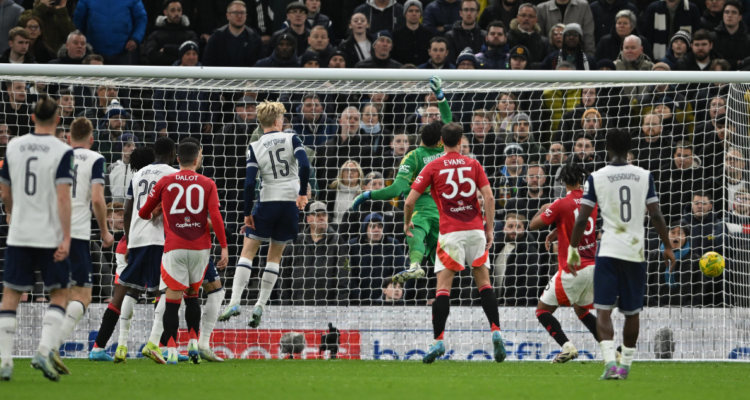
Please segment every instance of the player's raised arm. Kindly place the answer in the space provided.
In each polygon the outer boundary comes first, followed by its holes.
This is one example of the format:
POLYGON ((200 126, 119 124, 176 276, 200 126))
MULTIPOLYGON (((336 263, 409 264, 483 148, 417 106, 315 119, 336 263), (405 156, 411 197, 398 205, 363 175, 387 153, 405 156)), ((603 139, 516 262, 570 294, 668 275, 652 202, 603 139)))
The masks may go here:
POLYGON ((162 202, 163 180, 160 180, 154 187, 149 194, 145 203, 141 208, 138 213, 139 217, 144 220, 150 220, 152 217, 152 213, 155 208, 162 202))
POLYGON ((544 204, 540 209, 535 216, 534 216, 529 224, 528 230, 533 231, 542 229, 550 224, 546 222, 543 218, 543 216, 551 206, 551 204, 544 204))
POLYGON ((442 79, 438 76, 432 76, 429 82, 430 88, 435 95, 438 101, 438 106, 440 113, 442 122, 445 124, 452 123, 452 114, 449 103, 445 97, 445 95, 442 89, 442 79))
POLYGON ((568 252, 568 263, 570 267, 571 275, 577 276, 576 266, 580 264, 580 255, 578 252, 578 246, 583 236, 590 217, 596 205, 597 200, 593 176, 589 176, 584 186, 584 194, 581 203, 578 216, 576 218, 572 233, 571 234, 568 252))
POLYGON ((62 158, 56 174, 56 182, 58 212, 63 236, 63 240, 55 253, 54 257, 57 262, 62 261, 68 257, 71 239, 71 214, 72 210, 71 199, 71 187, 73 182, 73 178, 71 173, 73 162, 73 151, 69 150, 62 158))

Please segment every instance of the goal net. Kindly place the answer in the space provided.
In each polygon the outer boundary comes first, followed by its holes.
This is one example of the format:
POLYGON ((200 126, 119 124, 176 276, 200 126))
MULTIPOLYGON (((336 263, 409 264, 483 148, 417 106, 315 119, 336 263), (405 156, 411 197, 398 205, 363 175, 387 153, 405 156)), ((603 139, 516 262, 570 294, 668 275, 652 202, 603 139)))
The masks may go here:
MULTIPOLYGON (((95 146, 107 159, 108 222, 119 240, 123 237, 122 205, 130 173, 127 166, 133 146, 152 146, 157 137, 200 139, 205 159, 200 172, 216 181, 229 241, 230 266, 219 273, 229 297, 243 242, 243 197, 247 146, 262 134, 256 120, 256 105, 266 100, 282 101, 286 108, 284 129, 296 132, 311 159, 310 204, 300 215, 299 236, 284 252, 280 274, 259 329, 250 329, 246 322, 259 293, 259 276, 265 264, 266 245, 253 263, 252 278, 243 295, 243 315, 217 324, 211 342, 215 352, 229 358, 276 358, 288 356, 280 342, 285 333, 300 332, 306 341, 297 358, 331 357, 329 327, 338 329, 338 358, 419 360, 432 342, 431 308, 436 282, 429 245, 425 251, 426 277, 400 285, 389 284, 391 275, 408 268, 410 255, 403 229, 403 196, 364 203, 357 212, 349 209, 356 195, 393 184, 403 157, 420 145, 420 127, 442 117, 428 83, 431 71, 293 70, 85 67, 1 66, 3 121, 0 125, 0 156, 4 156, 8 139, 34 131, 29 115, 40 92, 59 98, 63 117, 57 133, 63 139, 76 115, 89 117, 95 127, 95 146)), ((631 162, 651 171, 678 261, 672 273, 665 266, 659 239, 648 218, 644 254, 649 274, 636 359, 719 360, 750 358, 750 185, 748 181, 750 85, 741 83, 750 77, 739 73, 557 73, 497 71, 441 72, 450 112, 442 116, 465 126, 461 152, 483 164, 496 199, 495 238, 490 254, 492 286, 498 296, 501 326, 511 360, 549 360, 561 349, 534 317, 538 300, 558 268, 558 242, 548 239, 549 229, 529 231, 529 222, 542 206, 566 195, 565 186, 555 180, 561 165, 573 157, 591 172, 607 164, 606 133, 621 128, 632 134, 631 162), (726 270, 716 278, 705 277, 698 266, 701 255, 714 250, 726 258, 726 270)), ((457 274, 450 295, 451 311, 446 330, 447 358, 455 360, 488 360, 492 353, 489 328, 469 269, 457 274)), ((113 249, 103 249, 95 228, 91 247, 94 271, 93 303, 62 350, 69 357, 87 357, 112 293, 116 267, 113 249)), ((38 342, 46 298, 39 284, 20 305, 15 351, 18 356, 32 356, 38 342)), ((601 359, 600 348, 570 307, 562 307, 555 314, 584 359, 601 359)), ((144 295, 136 307, 128 343, 129 357, 139 357, 153 321, 154 299, 144 295)), ((4 213, 0 221, 0 246, 5 247, 8 226, 4 213)), ((615 313, 615 330, 621 333, 622 315, 615 313)), ((115 352, 117 330, 107 349, 115 352)))

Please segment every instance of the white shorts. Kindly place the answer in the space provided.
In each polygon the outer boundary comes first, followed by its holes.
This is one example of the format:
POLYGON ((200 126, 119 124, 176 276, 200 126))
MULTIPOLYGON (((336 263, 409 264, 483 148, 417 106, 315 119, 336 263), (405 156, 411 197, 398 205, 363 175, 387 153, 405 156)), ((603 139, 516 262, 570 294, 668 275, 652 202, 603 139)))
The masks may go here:
POLYGON ((464 265, 468 264, 475 268, 483 266, 489 268, 489 258, 486 249, 486 237, 484 231, 480 230, 471 230, 469 231, 459 231, 439 235, 437 247, 437 255, 434 269, 436 273, 446 268, 453 271, 460 271, 464 270, 464 265))
POLYGON ((120 274, 124 271, 127 266, 127 262, 125 260, 125 256, 126 255, 117 253, 116 256, 116 270, 115 283, 119 285, 119 278, 120 274))
POLYGON ((191 288, 196 291, 199 289, 203 282, 209 259, 210 253, 210 249, 200 250, 194 250, 177 249, 164 253, 162 258, 161 275, 162 285, 177 291, 191 288))
POLYGON ((569 306, 576 304, 584 308, 593 309, 594 294, 593 285, 594 272, 595 266, 592 264, 577 271, 577 276, 558 270, 546 287, 540 299, 543 303, 553 306, 569 306))

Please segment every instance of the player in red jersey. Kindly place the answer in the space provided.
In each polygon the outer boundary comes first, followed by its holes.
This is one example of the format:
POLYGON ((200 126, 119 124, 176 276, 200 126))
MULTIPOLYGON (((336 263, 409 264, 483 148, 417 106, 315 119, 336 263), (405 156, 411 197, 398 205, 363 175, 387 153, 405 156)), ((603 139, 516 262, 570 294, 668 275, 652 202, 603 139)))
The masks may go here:
POLYGON ((499 327, 499 316, 497 299, 490 281, 488 251, 493 242, 494 198, 486 175, 482 167, 476 160, 460 155, 460 142, 463 135, 463 126, 457 123, 450 123, 443 127, 441 133, 445 154, 426 165, 413 184, 405 205, 405 233, 411 237, 412 219, 416 202, 420 195, 431 186, 430 192, 437 206, 440 217, 435 271, 437 278, 436 298, 432 306, 434 342, 423 359, 423 363, 431 363, 446 352, 443 342, 444 331, 450 308, 450 292, 455 273, 464 269, 464 264, 470 265, 480 294, 483 309, 490 323, 495 360, 502 363, 506 354, 499 327), (477 191, 483 195, 486 224, 479 205, 477 191))
POLYGON ((557 235, 558 247, 559 269, 547 286, 540 298, 536 312, 537 318, 557 343, 562 347, 562 351, 555 356, 551 363, 563 363, 578 357, 578 351, 564 333, 559 322, 553 315, 558 306, 572 306, 577 316, 599 342, 596 327, 596 317, 590 311, 593 307, 593 277, 597 243, 596 230, 596 208, 592 212, 583 238, 578 248, 581 259, 581 266, 571 269, 567 262, 569 241, 575 221, 578 215, 583 194, 581 187, 586 180, 589 174, 581 164, 571 162, 562 167, 559 179, 566 186, 567 196, 543 207, 535 216, 529 224, 529 230, 538 230, 556 223, 556 228, 548 238, 547 244, 557 235))
MULTIPOLYGON (((140 219, 151 220, 153 210, 161 203, 163 208, 165 235, 165 244, 161 272, 162 280, 166 285, 166 306, 164 316, 164 330, 170 338, 168 364, 177 364, 176 340, 179 323, 178 314, 183 294, 195 295, 203 282, 212 246, 209 223, 209 214, 217 238, 221 247, 221 258, 217 266, 224 267, 228 262, 228 251, 223 219, 220 213, 217 188, 213 180, 195 172, 201 162, 200 147, 193 142, 184 142, 179 145, 178 152, 179 172, 167 176, 159 180, 139 212, 140 219)), ((190 337, 188 344, 188 355, 194 363, 200 362, 197 338, 200 322, 200 312, 186 321, 190 337)))

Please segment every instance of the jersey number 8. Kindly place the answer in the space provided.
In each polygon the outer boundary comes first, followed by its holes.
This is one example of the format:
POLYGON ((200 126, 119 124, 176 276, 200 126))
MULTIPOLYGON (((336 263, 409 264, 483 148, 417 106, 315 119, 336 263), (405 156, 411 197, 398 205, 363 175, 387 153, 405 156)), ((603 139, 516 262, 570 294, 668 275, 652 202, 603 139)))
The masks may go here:
POLYGON ((443 197, 449 200, 455 198, 459 194, 464 197, 470 197, 476 192, 476 184, 473 179, 463 176, 464 171, 471 171, 471 167, 463 167, 461 168, 440 170, 439 175, 447 174, 446 182, 453 190, 451 194, 442 193, 443 197), (458 174, 458 184, 467 183, 471 184, 468 192, 458 192, 459 188, 457 183, 453 179, 455 172, 456 170, 458 174))
POLYGON ((171 192, 173 188, 179 190, 173 203, 169 214, 183 214, 186 210, 185 208, 177 208, 179 203, 183 196, 186 196, 185 203, 187 210, 193 214, 198 214, 203 210, 204 204, 204 190, 201 186, 194 184, 190 185, 186 190, 179 184, 173 183, 166 188, 171 192), (194 190, 198 190, 198 204, 196 208, 192 208, 192 194, 194 190))

